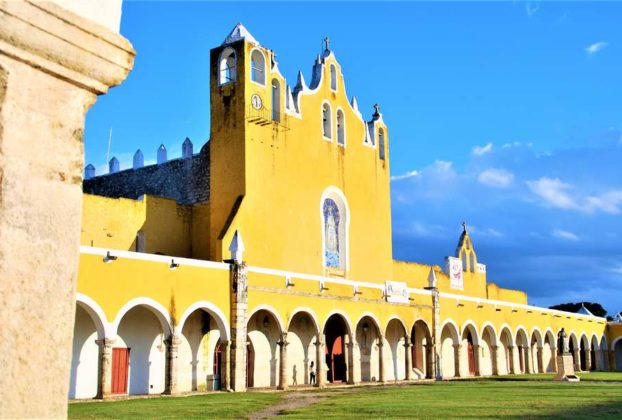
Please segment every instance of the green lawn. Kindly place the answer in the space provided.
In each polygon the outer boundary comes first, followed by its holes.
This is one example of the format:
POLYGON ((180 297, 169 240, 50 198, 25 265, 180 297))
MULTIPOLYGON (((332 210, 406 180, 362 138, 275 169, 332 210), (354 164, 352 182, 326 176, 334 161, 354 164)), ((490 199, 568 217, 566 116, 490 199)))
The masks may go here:
POLYGON ((512 382, 506 381, 455 381, 436 384, 414 385, 400 387, 368 388, 355 393, 345 393, 288 413, 288 417, 299 418, 312 418, 331 417, 338 413, 340 417, 351 418, 379 418, 413 417, 424 418, 463 417, 479 418, 488 417, 508 417, 523 418, 528 417, 585 418, 599 417, 606 418, 622 418, 622 387, 618 384, 582 383, 560 383, 529 381, 512 382))
MULTIPOLYGON (((414 418, 469 417, 473 418, 498 417, 533 418, 538 417, 575 418, 622 418, 622 373, 611 373, 600 372, 580 375, 583 380, 579 383, 561 383, 550 381, 552 375, 523 375, 477 380, 462 380, 437 383, 376 387, 342 388, 308 391, 322 399, 310 405, 281 413, 290 418, 319 418, 326 417, 357 418, 392 418, 401 417, 414 418)), ((71 403, 69 407, 69 417, 75 419, 94 418, 244 418, 266 407, 288 400, 300 398, 298 393, 250 393, 224 393, 176 398, 170 397, 136 399, 110 402, 71 403)))
POLYGON ((280 401, 282 393, 217 393, 214 394, 183 397, 167 397, 147 398, 102 402, 97 401, 73 403, 69 404, 69 418, 78 419, 101 418, 112 418, 116 419, 127 418, 140 419, 191 418, 244 418, 250 413, 280 401))

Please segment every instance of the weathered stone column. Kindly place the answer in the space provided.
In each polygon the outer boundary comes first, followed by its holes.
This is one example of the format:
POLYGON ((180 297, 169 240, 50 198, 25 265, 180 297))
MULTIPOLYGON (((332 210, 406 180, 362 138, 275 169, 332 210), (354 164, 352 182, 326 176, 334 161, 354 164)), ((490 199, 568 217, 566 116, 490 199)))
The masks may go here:
POLYGON ((533 373, 533 362, 532 364, 533 351, 531 350, 531 346, 527 346, 522 348, 523 353, 523 357, 525 361, 525 373, 533 373))
POLYGON ((61 2, 15 0, 0 2, 0 345, 0 416, 8 418, 66 418, 71 360, 82 203, 83 139, 85 113, 99 96, 125 79, 133 64, 134 52, 129 42, 118 34, 121 0, 104 3, 90 0, 61 2), (84 13, 89 8, 98 10, 97 14, 84 13))
MULTIPOLYGON (((439 381, 443 379, 442 364, 441 332, 440 319, 440 298, 438 289, 435 286, 430 288, 431 292, 433 308, 433 325, 431 337, 433 351, 432 354, 432 367, 435 380, 439 381)), ((434 273, 433 268, 430 273, 434 273)))
POLYGON ((112 367, 112 350, 115 339, 111 338, 105 338, 96 341, 99 347, 100 362, 98 368, 98 387, 97 398, 104 399, 111 395, 112 367))
POLYGON ((230 380, 229 378, 231 366, 230 357, 230 347, 231 341, 227 340, 220 340, 221 353, 223 358, 223 365, 221 369, 221 376, 220 380, 221 386, 221 390, 225 391, 230 389, 230 380))
POLYGON ((247 306, 247 269, 246 265, 242 260, 241 254, 244 249, 241 237, 238 232, 236 232, 230 248, 233 259, 226 261, 230 263, 231 299, 231 331, 230 366, 231 372, 229 376, 230 387, 234 391, 238 392, 246 390, 247 366, 247 328, 246 324, 247 306))
POLYGON ((360 363, 357 363, 355 351, 357 348, 357 344, 351 339, 347 344, 348 366, 348 384, 354 384, 358 383, 357 378, 360 378, 360 373, 359 371, 360 367, 360 363))
POLYGON ((478 345, 473 345, 474 359, 475 369, 474 376, 481 376, 480 366, 481 360, 481 347, 478 345))
POLYGON ((574 368, 577 372, 581 371, 581 364, 580 351, 577 347, 573 352, 574 356, 574 368))
POLYGON ((457 377, 461 377, 460 364, 461 353, 462 345, 458 344, 453 344, 454 350, 454 369, 455 371, 454 376, 457 377))
POLYGON ((279 366, 279 383, 276 389, 283 390, 288 390, 287 377, 287 345, 289 344, 287 341, 287 332, 282 332, 281 338, 278 342, 279 348, 280 361, 279 366))
POLYGON ((558 351, 556 347, 551 347, 552 358, 553 362, 553 372, 557 373, 558 371, 556 359, 557 359, 557 353, 558 351))
POLYGON ((501 346, 491 346, 491 356, 492 374, 495 375, 500 375, 499 362, 500 364, 500 356, 501 346))
POLYGON ((607 352, 608 354, 609 367, 609 371, 616 371, 617 368, 615 354, 615 350, 612 349, 607 352))
POLYGON ((315 343, 316 347, 316 387, 322 388, 325 387, 326 380, 324 368, 325 360, 324 342, 323 335, 319 334, 315 343))
POLYGON ((412 345, 410 336, 406 335, 405 337, 405 341, 404 345, 405 349, 405 361, 406 375, 405 379, 408 381, 412 380, 413 372, 413 368, 412 351, 411 349, 412 345))
POLYGON ((437 380, 442 380, 442 375, 439 379, 436 375, 437 374, 436 369, 435 358, 436 360, 435 353, 435 347, 431 344, 426 344, 421 347, 425 349, 426 364, 425 362, 425 378, 434 378, 437 380))
POLYGON ((508 349, 509 349, 510 367, 510 374, 514 374, 521 373, 517 371, 517 365, 515 359, 515 346, 509 346, 508 349))
POLYGON ((541 373, 545 373, 544 360, 543 355, 544 357, 543 348, 544 347, 538 347, 537 350, 537 360, 538 372, 541 373))
POLYGON ((378 338, 379 363, 379 382, 384 383, 386 382, 386 376, 384 362, 384 355, 385 357, 384 350, 384 337, 381 333, 378 338))
POLYGON ((591 352, 588 348, 586 351, 585 349, 585 357, 586 371, 591 371, 591 352))
POLYGON ((170 395, 174 395, 178 394, 178 370, 179 364, 178 355, 179 345, 182 341, 178 335, 172 334, 169 338, 165 340, 166 348, 166 373, 164 394, 170 395))

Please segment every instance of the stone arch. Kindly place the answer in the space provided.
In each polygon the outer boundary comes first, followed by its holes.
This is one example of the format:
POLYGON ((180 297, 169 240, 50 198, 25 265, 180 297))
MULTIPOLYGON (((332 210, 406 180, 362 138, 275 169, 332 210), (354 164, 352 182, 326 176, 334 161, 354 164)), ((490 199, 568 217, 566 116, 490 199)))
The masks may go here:
POLYGON ((316 314, 309 308, 297 308, 290 316, 287 328, 287 353, 286 380, 288 385, 309 385, 312 372, 317 372, 318 336, 320 331, 316 314))
POLYGON ((258 305, 250 314, 247 319, 247 383, 249 387, 274 387, 278 385, 279 377, 280 354, 278 344, 282 337, 283 329, 283 323, 277 311, 269 305, 258 305))
POLYGON ((514 350, 514 340, 512 330, 507 324, 503 324, 500 329, 498 341, 499 345, 498 358, 497 363, 499 376, 512 373, 513 366, 515 366, 513 358, 514 350))
POLYGON ((383 351, 384 361, 384 365, 386 370, 385 375, 385 380, 401 380, 406 379, 406 355, 405 353, 407 342, 406 343, 408 333, 402 320, 398 317, 394 316, 387 323, 384 336, 385 342, 384 344, 388 351, 383 351))
POLYGON ((230 339, 230 332, 228 322, 224 314, 219 307, 209 301, 198 301, 189 306, 182 315, 174 331, 180 340, 178 347, 178 391, 183 392, 213 390, 213 382, 209 379, 220 379, 226 368, 222 352, 226 342, 230 339))
POLYGON ((169 338, 172 330, 169 313, 163 305, 150 298, 141 297, 130 300, 118 312, 112 328, 116 335, 114 348, 124 348, 129 354, 128 377, 127 389, 129 394, 135 395, 148 394, 158 394, 164 391, 166 349, 165 340, 169 338))
POLYGON ((529 359, 529 365, 531 368, 531 373, 539 373, 544 371, 545 365, 543 359, 542 360, 543 340, 542 333, 538 327, 534 327, 531 331, 530 340, 529 359))
POLYGON ((483 327, 481 332, 480 347, 480 376, 487 376, 495 374, 498 374, 498 365, 497 361, 498 351, 498 340, 496 331, 493 324, 489 322, 486 322, 483 327))
POLYGON ((347 367, 352 366, 352 354, 347 350, 352 341, 352 330, 350 321, 346 314, 341 311, 332 311, 325 320, 323 330, 326 356, 325 361, 326 365, 327 380, 332 383, 347 382, 353 382, 352 370, 347 367))
POLYGON ((72 349, 72 359, 68 397, 70 399, 94 398, 98 392, 98 376, 100 362, 98 341, 108 337, 106 330, 108 323, 101 307, 92 299, 85 295, 78 293, 76 297, 76 307, 73 334, 72 349))
POLYGON ((265 86, 266 82, 266 62, 265 57, 262 51, 257 48, 253 48, 250 55, 251 58, 250 63, 250 67, 251 81, 260 85, 265 86))
POLYGON ((516 330, 515 341, 515 346, 517 351, 515 351, 515 358, 514 362, 516 367, 516 373, 529 373, 529 366, 528 364, 530 359, 529 355, 530 343, 527 333, 524 327, 519 325, 516 330))
POLYGON ((382 336, 379 322, 373 313, 366 312, 357 320, 356 327, 356 341, 358 349, 355 358, 360 365, 359 374, 361 378, 354 378, 354 382, 372 382, 380 380, 380 361, 381 353, 378 345, 382 336))
POLYGON ((103 310, 95 300, 81 293, 76 293, 76 305, 82 307, 91 317, 97 332, 97 338, 100 339, 111 336, 109 324, 106 316, 103 310))
POLYGON ((154 314, 160 323, 165 334, 170 335, 172 330, 171 325, 171 318, 167 309, 160 303, 148 297, 140 297, 132 299, 128 302, 118 311, 111 327, 111 334, 118 334, 119 325, 122 319, 129 311, 138 306, 143 306, 154 314))
POLYGON ((182 315, 175 329, 176 333, 181 333, 181 332, 188 317, 196 310, 201 309, 211 314, 215 319, 221 332, 222 337, 227 340, 230 340, 230 330, 227 318, 222 310, 216 305, 208 301, 197 301, 187 308, 182 315))
POLYGON ((544 335, 544 341, 542 350, 543 356, 544 372, 556 372, 556 354, 557 350, 556 341, 556 337, 551 328, 546 328, 544 335))
POLYGON ((473 321, 469 320, 463 323, 460 345, 459 362, 460 376, 480 376, 480 340, 477 327, 473 321))
POLYGON ((413 372, 416 378, 420 379, 433 377, 432 365, 434 348, 433 350, 432 346, 431 331, 426 322, 422 319, 417 319, 414 323, 411 329, 411 348, 412 356, 411 356, 413 372))
POLYGON ((278 323, 279 331, 281 332, 285 330, 284 326, 287 325, 283 321, 278 310, 272 306, 267 304, 261 304, 254 307, 252 311, 247 315, 247 323, 250 318, 255 314, 260 311, 264 310, 270 313, 278 323))
POLYGON ((232 47, 224 48, 220 55, 219 60, 219 85, 223 85, 228 83, 235 82, 237 75, 237 56, 235 51, 232 47))
POLYGON ((456 361, 460 358, 456 356, 456 348, 457 350, 460 342, 459 330, 453 320, 449 319, 444 322, 444 323, 441 329, 441 336, 440 340, 441 348, 441 360, 442 364, 441 369, 443 377, 450 377, 459 376, 459 370, 455 368, 457 365, 456 361))

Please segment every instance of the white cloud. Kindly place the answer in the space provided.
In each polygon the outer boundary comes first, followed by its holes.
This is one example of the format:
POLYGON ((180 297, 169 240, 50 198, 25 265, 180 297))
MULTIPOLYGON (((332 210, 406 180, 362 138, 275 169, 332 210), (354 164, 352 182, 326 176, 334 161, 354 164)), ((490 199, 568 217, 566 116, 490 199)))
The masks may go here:
POLYGON ((503 188, 507 188, 513 181, 515 175, 503 169, 489 168, 479 174, 478 178, 477 178, 480 183, 490 187, 503 188))
POLYGON ((588 55, 592 55, 597 53, 602 50, 608 45, 606 42, 601 41, 592 44, 585 48, 585 50, 588 55))
POLYGON ((611 214, 620 214, 621 211, 618 205, 622 204, 622 190, 612 190, 608 192, 599 196, 590 196, 586 198, 585 211, 592 212, 598 210, 611 214))
POLYGON ((548 206, 564 209, 577 209, 578 207, 575 201, 566 191, 573 189, 572 185, 563 182, 557 178, 554 179, 543 177, 537 180, 526 182, 531 191, 543 199, 548 206))
POLYGON ((557 229, 552 232, 552 236, 562 239, 570 241, 578 241, 579 237, 575 234, 569 231, 564 230, 560 229, 557 229))
POLYGON ((434 164, 437 170, 442 171, 450 171, 452 168, 453 164, 454 163, 450 161, 436 160, 434 164))
POLYGON ((391 181, 396 181, 411 178, 416 177, 421 175, 421 172, 416 170, 412 170, 400 175, 391 176, 391 181))
POLYGON ((494 145, 490 142, 483 146, 475 146, 472 150, 474 154, 479 156, 483 155, 492 151, 493 146, 494 145))

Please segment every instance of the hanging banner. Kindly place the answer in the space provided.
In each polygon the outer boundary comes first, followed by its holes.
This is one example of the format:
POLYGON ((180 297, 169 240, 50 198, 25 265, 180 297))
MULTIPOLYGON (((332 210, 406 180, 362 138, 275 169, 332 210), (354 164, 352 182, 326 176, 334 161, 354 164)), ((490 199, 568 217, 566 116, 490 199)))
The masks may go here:
POLYGON ((454 289, 463 290, 463 267, 462 260, 458 258, 452 257, 446 257, 447 268, 447 272, 450 278, 450 288, 454 289))
POLYGON ((387 302, 400 303, 409 303, 409 295, 406 282, 385 281, 385 297, 387 302))

